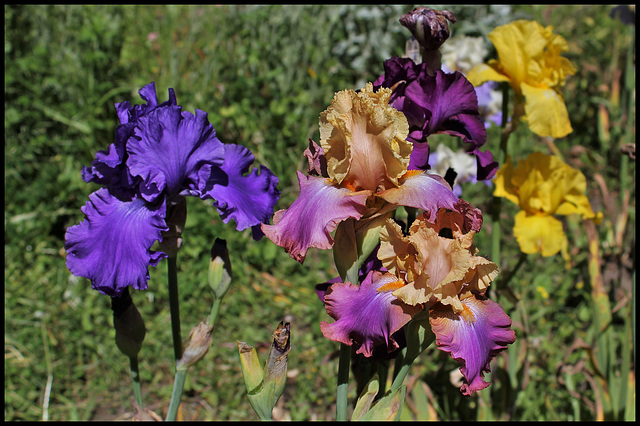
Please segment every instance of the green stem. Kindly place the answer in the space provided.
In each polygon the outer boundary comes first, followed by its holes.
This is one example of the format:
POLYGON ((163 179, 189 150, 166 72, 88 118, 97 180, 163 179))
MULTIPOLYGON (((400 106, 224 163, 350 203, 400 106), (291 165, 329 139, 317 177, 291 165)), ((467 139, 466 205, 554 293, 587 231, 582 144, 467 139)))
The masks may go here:
POLYGON ((173 339, 174 356, 176 363, 182 356, 182 344, 180 323, 179 304, 177 274, 177 255, 168 257, 168 275, 169 297, 172 333, 173 339))
MULTIPOLYGON (((174 356, 176 364, 181 359, 183 350, 182 345, 180 322, 178 289, 177 274, 177 255, 168 257, 168 278, 171 320, 172 333, 173 339, 174 356)), ((187 371, 185 367, 185 369, 176 370, 173 390, 169 408, 166 420, 171 421, 175 420, 180 403, 187 371)))
POLYGON ((379 380, 379 391, 376 397, 376 400, 380 398, 385 394, 386 390, 387 381, 389 366, 389 360, 380 360, 376 362, 377 366, 377 372, 379 380))
POLYGON ((177 416, 177 412, 180 404, 187 372, 187 368, 183 368, 176 371, 171 399, 166 419, 166 421, 175 421, 177 416))
POLYGON ((133 386, 134 400, 135 398, 136 403, 141 410, 143 406, 140 377, 139 373, 138 360, 137 356, 129 358, 130 362, 130 370, 133 386))
POLYGON ((208 324, 213 327, 217 318, 218 313, 220 309, 222 299, 216 297, 214 300, 209 318, 208 324))
MULTIPOLYGON (((351 355, 351 347, 343 343, 341 343, 340 352, 338 374, 337 399, 336 404, 336 421, 347 421, 348 390, 348 386, 350 369, 351 355)), ((349 282, 354 285, 358 285, 359 281, 359 265, 357 261, 347 270, 345 277, 343 277, 343 282, 349 282)))
POLYGON ((336 421, 347 421, 348 390, 349 375, 351 355, 351 347, 341 342, 339 359, 338 382, 337 390, 336 413, 336 421))
POLYGON ((402 362, 400 364, 396 363, 395 368, 400 367, 397 373, 394 370, 394 380, 388 392, 393 392, 401 387, 407 375, 410 368, 419 355, 435 341, 435 336, 430 327, 427 311, 422 311, 413 318, 404 328, 407 342, 407 346, 403 352, 402 362))
MULTIPOLYGON (((500 148, 498 156, 498 163, 501 167, 505 162, 507 158, 507 143, 510 135, 517 125, 515 121, 521 118, 515 113, 510 124, 508 124, 509 96, 509 90, 510 86, 506 83, 502 83, 502 117, 500 143, 500 148)), ((501 256, 501 237, 500 218, 502 203, 501 198, 494 196, 492 202, 491 218, 493 226, 492 231, 492 261, 500 266, 501 256)))
POLYGON ((415 358, 405 357, 396 375, 394 371, 395 377, 389 391, 392 392, 399 388, 403 383, 413 362, 415 358))

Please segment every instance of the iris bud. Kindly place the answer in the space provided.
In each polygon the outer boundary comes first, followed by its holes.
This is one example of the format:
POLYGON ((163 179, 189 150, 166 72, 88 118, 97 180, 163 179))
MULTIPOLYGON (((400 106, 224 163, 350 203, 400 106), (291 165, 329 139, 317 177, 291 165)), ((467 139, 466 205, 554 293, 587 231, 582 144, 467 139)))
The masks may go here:
POLYGON ((449 37, 450 33, 447 20, 456 23, 456 18, 450 11, 444 10, 440 11, 431 9, 426 7, 418 7, 413 10, 403 15, 400 19, 400 23, 411 31, 412 34, 419 43, 426 51, 437 50, 449 37))
POLYGON ((208 279, 209 285, 215 297, 219 299, 222 298, 230 286, 232 274, 231 265, 225 239, 216 238, 211 250, 211 260, 209 266, 208 279))
POLYGON ((264 369, 260 364, 255 348, 244 342, 237 342, 243 376, 247 390, 249 401, 261 420, 271 420, 273 409, 284 390, 286 379, 288 354, 290 350, 290 327, 289 323, 280 322, 273 334, 274 338, 264 369))
POLYGON ((201 322, 192 329, 186 341, 183 345, 183 353, 181 359, 177 362, 176 367, 178 370, 182 369, 186 369, 198 362, 208 351, 212 338, 214 326, 201 322))
POLYGON ((140 350, 146 334, 144 322, 139 312, 133 302, 127 287, 125 287, 120 296, 111 298, 115 332, 115 338, 116 344, 121 352, 130 358, 136 358, 140 350))

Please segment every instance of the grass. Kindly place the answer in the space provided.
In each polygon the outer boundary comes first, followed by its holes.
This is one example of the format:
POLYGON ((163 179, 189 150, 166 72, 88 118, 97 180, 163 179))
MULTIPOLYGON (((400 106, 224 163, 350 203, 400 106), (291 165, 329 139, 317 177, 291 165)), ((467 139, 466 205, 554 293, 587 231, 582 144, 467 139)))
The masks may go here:
MULTIPOLYGON (((396 20, 413 6, 5 6, 5 420, 92 420, 131 419, 134 413, 127 359, 115 348, 109 299, 92 290, 87 279, 73 277, 65 267, 64 230, 82 219, 80 209, 96 186, 82 182, 79 170, 111 142, 117 120, 112 103, 127 100, 138 103, 137 89, 154 80, 161 100, 172 86, 185 110, 205 109, 222 142, 243 144, 279 176, 282 195, 277 208, 287 208, 298 194, 295 170, 304 168, 306 140, 318 137, 317 121, 336 90, 357 88, 381 74, 384 58, 402 54, 408 33, 396 20)), ((464 398, 449 379, 458 364, 431 347, 411 370, 403 419, 604 420, 635 419, 635 298, 635 164, 620 148, 635 141, 635 68, 626 68, 635 30, 610 17, 611 6, 513 6, 506 15, 489 6, 449 6, 459 20, 452 26, 454 34, 486 35, 492 28, 518 18, 535 19, 567 38, 570 58, 579 72, 568 80, 564 95, 575 132, 554 144, 566 161, 586 174, 592 208, 605 212, 605 220, 591 235, 580 220, 566 218, 572 260, 529 256, 505 290, 495 295, 512 319, 519 340, 493 364, 493 385, 475 397, 464 398), (594 240, 598 253, 589 253, 589 242, 594 240)), ((240 340, 255 346, 264 360, 274 327, 284 318, 293 325, 288 385, 275 413, 284 420, 328 420, 334 417, 338 345, 322 337, 318 324, 327 317, 312 286, 336 275, 330 253, 312 249, 302 266, 265 238, 255 243, 248 232, 237 233, 232 223, 224 224, 209 203, 190 198, 184 246, 178 257, 183 336, 209 313, 211 300, 206 280, 210 247, 216 237, 227 239, 234 273, 233 284, 223 303, 209 353, 188 374, 180 417, 185 420, 256 420, 244 390, 235 341, 240 340)), ((132 294, 149 330, 140 355, 143 396, 148 408, 164 417, 172 388, 173 368, 165 261, 150 270, 149 290, 132 294)), ((515 208, 503 202, 503 274, 516 267, 519 246, 510 235, 515 208)), ((548 152, 554 147, 523 129, 513 136, 509 149, 515 159, 537 150, 548 152)), ((492 189, 483 186, 465 186, 465 198, 487 212, 492 189)), ((487 223, 477 239, 480 252, 490 253, 491 226, 487 223)), ((497 150, 497 129, 490 130, 487 147, 497 150)))

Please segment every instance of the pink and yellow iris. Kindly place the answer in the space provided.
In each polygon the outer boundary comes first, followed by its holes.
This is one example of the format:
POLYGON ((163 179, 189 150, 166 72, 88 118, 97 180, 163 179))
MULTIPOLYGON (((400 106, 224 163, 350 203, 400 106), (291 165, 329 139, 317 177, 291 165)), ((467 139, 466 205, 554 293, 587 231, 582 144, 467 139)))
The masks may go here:
POLYGON ((309 248, 329 249, 333 247, 334 240, 331 234, 339 224, 351 219, 358 222, 356 232, 367 229, 366 224, 382 217, 389 217, 392 211, 399 206, 408 206, 428 211, 433 219, 439 207, 452 208, 457 199, 450 187, 442 178, 419 170, 408 170, 409 161, 413 147, 412 143, 406 140, 409 130, 406 116, 389 105, 392 90, 381 88, 375 92, 371 83, 360 91, 346 90, 336 93, 329 107, 320 116, 320 145, 312 141, 307 154, 310 164, 309 177, 298 171, 300 195, 288 209, 278 211, 274 214, 273 225, 263 225, 262 229, 266 236, 289 253, 292 258, 302 263, 309 248))
POLYGON ((397 332, 422 310, 429 311, 429 320, 438 348, 448 353, 461 364, 464 381, 461 392, 467 396, 490 385, 483 380, 484 373, 490 371, 490 361, 515 340, 515 332, 510 328, 511 320, 498 304, 484 297, 486 290, 499 272, 494 263, 478 255, 472 240, 483 224, 481 213, 463 200, 459 200, 454 210, 440 209, 433 223, 423 214, 416 219, 405 236, 396 222, 389 218, 380 232, 381 243, 377 256, 382 266, 367 272, 361 286, 338 282, 332 284, 323 296, 328 315, 335 319, 334 323, 321 322, 321 329, 325 337, 356 347, 356 352, 368 357, 373 356, 375 348, 389 353, 399 348, 397 332))
POLYGON ((300 195, 289 208, 275 212, 273 225, 263 225, 262 229, 266 236, 302 263, 310 247, 325 249, 333 248, 336 265, 343 275, 342 258, 347 258, 357 249, 359 258, 356 264, 350 259, 347 265, 357 265, 380 241, 380 246, 361 267, 357 282, 344 282, 339 278, 316 287, 328 313, 335 321, 321 323, 321 329, 326 338, 356 347, 356 352, 370 358, 376 350, 388 354, 399 348, 398 335, 406 324, 420 312, 428 310, 437 345, 461 363, 465 381, 462 392, 468 395, 489 385, 482 380, 492 358, 516 339, 509 318, 496 303, 483 297, 483 293, 497 274, 497 265, 477 255, 472 239, 482 226, 481 212, 455 196, 448 184, 440 177, 421 170, 408 170, 413 144, 407 141, 409 126, 404 114, 390 106, 391 89, 380 87, 377 91, 369 84, 360 91, 346 90, 336 93, 329 107, 320 115, 320 143, 311 142, 305 154, 309 162, 309 175, 298 172, 300 195), (412 207, 423 211, 404 237, 400 226, 390 217, 398 206, 412 207), (367 239, 371 233, 375 243, 360 252, 357 242, 367 239))

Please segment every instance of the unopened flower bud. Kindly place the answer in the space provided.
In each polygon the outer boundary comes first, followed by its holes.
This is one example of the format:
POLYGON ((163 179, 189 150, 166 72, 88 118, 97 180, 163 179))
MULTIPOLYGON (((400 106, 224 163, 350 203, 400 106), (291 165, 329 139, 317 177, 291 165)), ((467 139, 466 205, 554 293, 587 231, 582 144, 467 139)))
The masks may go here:
POLYGON ((264 369, 260 364, 255 348, 244 342, 237 341, 243 376, 247 390, 249 401, 261 420, 270 420, 272 416, 272 411, 283 392, 286 380, 288 354, 290 350, 290 324, 281 322, 273 334, 274 338, 264 369))
POLYGON ((238 348, 241 364, 241 368, 246 387, 249 395, 255 394, 263 384, 264 376, 264 372, 263 367, 260 363, 257 353, 254 347, 245 342, 237 341, 238 348))
POLYGON ((211 250, 211 258, 209 266, 208 279, 209 285, 213 293, 216 298, 222 298, 230 286, 232 275, 231 265, 225 239, 216 238, 211 250))
POLYGON ((290 349, 290 323, 280 322, 273 334, 273 342, 270 350, 265 369, 265 388, 269 387, 273 381, 273 404, 274 407, 284 390, 286 379, 288 356, 290 349))
POLYGON ((400 19, 400 23, 409 29, 415 38, 426 51, 437 50, 448 38, 450 34, 447 20, 456 23, 456 18, 450 11, 444 10, 440 11, 431 9, 426 7, 418 7, 413 10, 403 15, 400 19))
POLYGON ((187 215, 187 203, 185 197, 179 197, 179 201, 175 204, 168 207, 168 216, 166 220, 166 223, 169 229, 162 232, 162 240, 159 244, 160 250, 165 252, 170 257, 175 257, 182 245, 183 240, 182 235, 185 226, 187 215))
POLYGON ((214 326, 201 322, 194 327, 183 345, 183 352, 182 357, 178 361, 176 366, 178 370, 182 369, 186 369, 198 362, 207 352, 211 343, 214 326))
POLYGON ((127 287, 125 287, 120 296, 111 298, 115 332, 115 338, 116 344, 121 352, 130 358, 136 358, 140 350, 146 334, 144 322, 139 312, 133 302, 127 287))

